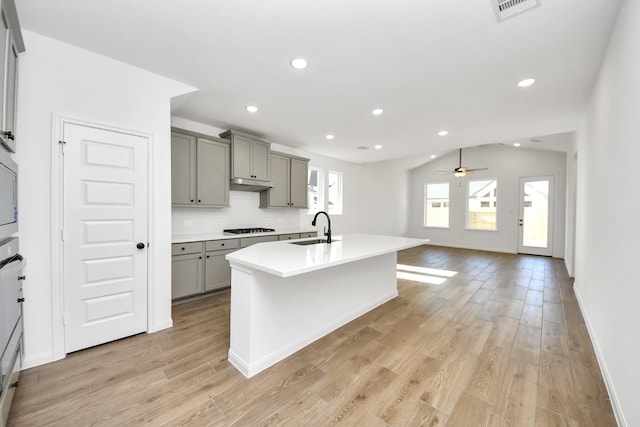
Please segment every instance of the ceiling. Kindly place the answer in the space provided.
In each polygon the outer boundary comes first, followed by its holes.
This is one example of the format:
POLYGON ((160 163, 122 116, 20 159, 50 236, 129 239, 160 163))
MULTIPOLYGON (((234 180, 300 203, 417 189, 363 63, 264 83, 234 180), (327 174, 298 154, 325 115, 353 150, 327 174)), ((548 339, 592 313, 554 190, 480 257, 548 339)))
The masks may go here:
POLYGON ((372 162, 398 158, 439 156, 458 147, 537 140, 554 150, 554 135, 577 130, 600 67, 620 0, 542 0, 542 5, 499 23, 490 0, 304 0, 135 0, 17 0, 22 28, 108 56, 197 87, 199 91, 172 100, 172 115, 219 127, 251 132, 278 143, 352 162, 372 162), (292 68, 289 62, 296 57, 306 58, 309 64, 303 71, 292 68), (530 76, 537 80, 530 88, 519 88, 515 83, 530 76), (245 111, 247 104, 260 108, 255 114, 245 111), (385 109, 378 117, 370 113, 375 107, 385 109), (445 128, 450 133, 443 137, 436 134, 445 128), (328 133, 336 136, 330 141, 325 138, 328 133))

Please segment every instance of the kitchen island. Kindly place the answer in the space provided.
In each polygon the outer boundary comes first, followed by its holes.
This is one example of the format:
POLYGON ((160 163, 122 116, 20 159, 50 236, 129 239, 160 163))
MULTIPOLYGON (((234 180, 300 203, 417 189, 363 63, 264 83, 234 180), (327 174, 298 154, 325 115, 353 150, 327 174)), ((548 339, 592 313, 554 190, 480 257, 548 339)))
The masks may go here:
POLYGON ((346 234, 334 238, 332 243, 307 244, 317 239, 302 239, 297 241, 260 243, 227 255, 232 269, 230 350, 227 358, 245 376, 250 377, 283 359, 316 340, 398 295, 396 273, 397 251, 426 244, 429 240, 364 234, 346 234))

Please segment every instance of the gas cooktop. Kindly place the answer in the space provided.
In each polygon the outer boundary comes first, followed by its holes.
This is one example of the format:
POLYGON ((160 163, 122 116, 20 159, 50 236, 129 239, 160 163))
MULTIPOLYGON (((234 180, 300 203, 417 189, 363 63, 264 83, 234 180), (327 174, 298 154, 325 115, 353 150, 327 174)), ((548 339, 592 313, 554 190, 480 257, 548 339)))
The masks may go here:
POLYGON ((266 228, 262 228, 258 227, 256 228, 246 228, 230 229, 226 229, 222 231, 226 234, 246 234, 253 233, 274 232, 275 230, 276 229, 266 228))

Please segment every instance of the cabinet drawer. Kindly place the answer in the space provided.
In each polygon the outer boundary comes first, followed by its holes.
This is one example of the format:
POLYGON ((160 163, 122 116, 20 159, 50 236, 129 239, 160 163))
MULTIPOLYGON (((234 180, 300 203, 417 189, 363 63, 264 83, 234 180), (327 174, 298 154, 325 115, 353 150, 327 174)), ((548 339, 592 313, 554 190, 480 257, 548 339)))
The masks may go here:
POLYGON ((240 239, 225 239, 223 240, 215 240, 206 242, 206 251, 211 251, 229 249, 236 249, 240 247, 240 239))
POLYGON ((317 232, 306 232, 304 233, 300 233, 300 237, 302 238, 306 238, 317 237, 317 232))
POLYGON ((278 236, 274 235, 269 235, 271 236, 262 236, 252 237, 242 238, 240 239, 241 245, 239 245, 243 248, 251 245, 257 243, 265 242, 276 241, 278 240, 278 236))
POLYGON ((172 255, 178 255, 195 253, 204 251, 204 242, 188 242, 186 243, 182 243, 172 244, 172 255))
POLYGON ((287 240, 298 239, 300 238, 300 234, 298 233, 291 233, 289 234, 283 234, 278 236, 278 240, 287 240))

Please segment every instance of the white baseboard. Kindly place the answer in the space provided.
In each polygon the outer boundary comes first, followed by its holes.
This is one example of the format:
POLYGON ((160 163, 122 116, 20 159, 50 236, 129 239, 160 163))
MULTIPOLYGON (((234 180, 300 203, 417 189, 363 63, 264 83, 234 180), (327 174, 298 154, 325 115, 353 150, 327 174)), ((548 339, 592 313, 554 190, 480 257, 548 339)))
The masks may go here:
POLYGON ((45 352, 33 355, 25 355, 22 365, 22 370, 31 368, 49 363, 63 358, 65 357, 59 358, 55 358, 52 350, 45 352))
POLYGON ((591 325, 590 319, 587 313, 584 309, 578 286, 574 281, 574 290, 580 311, 583 317, 591 340, 594 348, 599 367, 607 389, 614 414, 617 422, 620 427, 628 427, 622 409, 619 404, 619 400, 616 393, 615 388, 612 382, 611 377, 608 371, 602 351, 596 336, 591 325))
POLYGON ((147 331, 148 333, 152 333, 156 332, 173 327, 173 323, 172 318, 168 318, 158 322, 156 322, 154 326, 147 331))

